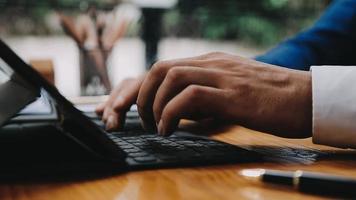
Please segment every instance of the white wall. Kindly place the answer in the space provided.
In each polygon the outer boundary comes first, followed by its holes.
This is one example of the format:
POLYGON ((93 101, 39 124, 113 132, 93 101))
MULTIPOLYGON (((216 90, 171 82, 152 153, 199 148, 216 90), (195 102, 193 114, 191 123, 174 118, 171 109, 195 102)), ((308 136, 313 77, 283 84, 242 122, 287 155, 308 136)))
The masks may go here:
MULTIPOLYGON (((21 57, 27 61, 31 59, 49 59, 53 60, 55 68, 55 83, 64 96, 77 96, 80 94, 79 89, 79 53, 76 45, 69 37, 29 37, 7 38, 5 40, 21 57)), ((167 59, 194 56, 213 51, 221 51, 229 53, 236 54, 247 57, 251 57, 262 52, 255 49, 244 47, 235 42, 228 41, 226 42, 216 42, 192 39, 165 38, 160 42, 158 56, 161 59, 167 59)), ((114 85, 118 83, 123 79, 127 77, 134 77, 144 72, 144 44, 139 38, 124 38, 117 43, 112 54, 109 66, 109 75, 114 85)))

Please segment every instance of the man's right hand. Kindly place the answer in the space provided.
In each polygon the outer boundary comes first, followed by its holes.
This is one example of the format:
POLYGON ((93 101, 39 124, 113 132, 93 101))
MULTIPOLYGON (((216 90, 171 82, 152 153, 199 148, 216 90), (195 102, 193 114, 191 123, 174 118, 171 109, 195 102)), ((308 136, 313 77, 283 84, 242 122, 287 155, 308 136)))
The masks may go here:
POLYGON ((111 131, 116 129, 121 128, 124 123, 125 119, 126 113, 130 108, 136 101, 140 87, 145 77, 145 74, 137 78, 131 78, 123 80, 120 84, 115 87, 111 93, 108 100, 97 107, 95 111, 100 116, 102 116, 102 120, 106 125, 106 130, 111 131))

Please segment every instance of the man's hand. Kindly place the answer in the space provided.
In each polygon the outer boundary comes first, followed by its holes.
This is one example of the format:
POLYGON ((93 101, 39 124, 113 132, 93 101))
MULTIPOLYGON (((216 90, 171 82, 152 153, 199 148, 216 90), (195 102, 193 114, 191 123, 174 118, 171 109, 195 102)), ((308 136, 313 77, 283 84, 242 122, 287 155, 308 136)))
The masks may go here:
MULTIPOLYGON (((213 118, 245 126, 253 129, 267 132, 285 137, 307 137, 311 135, 312 117, 311 73, 282 68, 248 59, 223 53, 210 53, 202 56, 175 60, 164 61, 156 63, 146 76, 139 90, 137 101, 139 113, 146 129, 158 127, 158 132, 162 135, 170 135, 176 128, 181 119, 191 119, 196 120, 208 118, 213 118)), ((131 100, 135 98, 132 95, 131 100)))
POLYGON ((106 125, 106 130, 111 131, 117 129, 121 127, 125 120, 126 112, 130 109, 131 105, 135 103, 136 101, 140 86, 145 76, 144 75, 140 77, 135 79, 131 78, 127 79, 121 82, 118 86, 113 89, 107 102, 99 105, 96 109, 96 113, 101 116, 103 121, 106 125))

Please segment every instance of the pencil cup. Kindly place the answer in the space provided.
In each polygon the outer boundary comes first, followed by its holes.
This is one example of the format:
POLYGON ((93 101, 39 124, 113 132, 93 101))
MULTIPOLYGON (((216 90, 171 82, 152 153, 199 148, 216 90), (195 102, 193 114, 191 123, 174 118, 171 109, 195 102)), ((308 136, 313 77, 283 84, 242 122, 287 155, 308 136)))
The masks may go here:
POLYGON ((111 89, 111 84, 108 76, 107 67, 107 58, 111 51, 107 51, 99 49, 93 49, 89 50, 85 49, 80 49, 80 88, 82 96, 92 96, 105 95, 109 93, 111 89))

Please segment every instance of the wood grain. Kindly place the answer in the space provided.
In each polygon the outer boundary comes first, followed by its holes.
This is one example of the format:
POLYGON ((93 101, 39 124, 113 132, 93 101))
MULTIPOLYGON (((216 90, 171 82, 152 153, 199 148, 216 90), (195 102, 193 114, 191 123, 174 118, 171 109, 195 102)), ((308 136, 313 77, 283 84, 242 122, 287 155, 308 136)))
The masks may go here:
POLYGON ((290 161, 289 158, 282 158, 277 162, 269 162, 202 167, 149 170, 125 173, 101 179, 81 181, 32 183, 4 183, 0 185, 0 199, 7 200, 18 200, 22 199, 26 200, 63 199, 70 200, 87 199, 92 200, 109 199, 122 200, 133 199, 138 200, 165 199, 199 199, 203 200, 216 199, 225 199, 229 200, 244 199, 286 199, 291 200, 296 199, 323 199, 323 197, 303 194, 287 187, 264 184, 259 182, 248 180, 239 175, 239 170, 247 168, 262 168, 295 170, 300 169, 321 172, 329 172, 356 178, 356 155, 354 150, 347 150, 339 149, 313 144, 310 139, 285 139, 254 131, 241 127, 236 126, 223 129, 216 129, 215 132, 221 132, 212 136, 217 139, 248 148, 255 148, 262 147, 280 150, 282 152, 286 149, 302 149, 319 151, 326 155, 320 158, 316 158, 307 163, 290 161))

